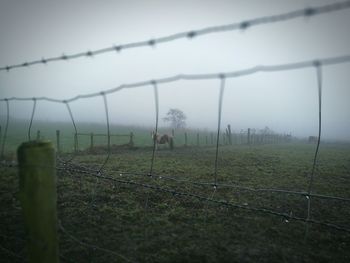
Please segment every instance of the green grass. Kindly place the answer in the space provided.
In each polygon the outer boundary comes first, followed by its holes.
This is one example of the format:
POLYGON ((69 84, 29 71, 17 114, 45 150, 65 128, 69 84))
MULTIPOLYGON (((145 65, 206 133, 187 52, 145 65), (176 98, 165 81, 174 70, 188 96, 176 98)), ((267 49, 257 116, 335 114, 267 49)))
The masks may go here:
MULTIPOLYGON (((37 138, 37 132, 40 131, 40 138, 50 140, 56 145, 57 142, 56 131, 60 130, 60 149, 64 152, 74 152, 74 138, 75 130, 72 122, 60 122, 34 121, 30 131, 31 139, 37 138)), ((10 118, 5 146, 5 151, 9 156, 14 155, 17 147, 23 142, 28 140, 29 128, 29 121, 10 118)), ((154 145, 151 137, 152 127, 129 126, 117 125, 110 125, 110 133, 116 135, 128 135, 132 132, 134 135, 134 143, 136 147, 148 147, 154 145)), ((185 132, 187 135, 187 146, 197 146, 197 134, 199 134, 199 144, 202 146, 213 145, 215 142, 215 136, 212 132, 200 130, 187 129, 175 131, 175 146, 180 147, 185 146, 185 132), (213 140, 210 139, 213 134, 213 140)), ((92 123, 75 123, 78 133, 93 134, 103 134, 107 135, 107 129, 106 124, 92 123)), ((90 148, 90 136, 80 135, 78 138, 78 149, 82 151, 86 150, 90 148)), ((111 136, 111 145, 121 145, 129 143, 129 136, 119 137, 111 136)), ((107 146, 107 136, 94 136, 94 146, 107 146)), ((158 132, 171 134, 171 128, 160 127, 158 132)), ((6 120, 0 118, 2 126, 1 132, 1 136, 4 136, 6 120)))
MULTIPOLYGON (((305 223, 291 220, 260 212, 222 206, 189 197, 174 195, 137 186, 99 179, 88 175, 65 171, 58 171, 58 216, 65 230, 83 242, 113 251, 135 262, 350 262, 350 234, 323 226, 310 224, 307 236, 305 223)), ((306 217, 307 201, 304 196, 266 192, 252 192, 241 189, 219 187, 213 194, 213 188, 164 179, 167 175, 184 180, 213 182, 215 147, 198 147, 176 148, 172 151, 162 148, 157 151, 154 166, 155 177, 128 175, 122 172, 149 173, 152 147, 140 147, 132 149, 120 149, 114 152, 105 167, 106 174, 118 180, 132 181, 188 193, 192 193, 248 207, 265 208, 299 217, 306 217)), ((254 146, 238 145, 221 147, 219 152, 218 169, 218 183, 227 183, 258 188, 273 188, 297 191, 306 191, 309 182, 315 145, 305 144, 279 144, 254 146)), ((16 197, 18 182, 16 169, 1 167, 0 190, 1 199, 0 234, 1 245, 0 256, 3 262, 16 262, 16 258, 2 248, 13 251, 20 256, 25 256, 25 234, 20 214, 20 207, 16 197)), ((326 144, 321 146, 313 189, 314 193, 350 198, 350 146, 326 144)), ((81 246, 63 232, 59 231, 61 262, 123 262, 122 258, 107 252, 81 246)), ((350 202, 311 198, 311 219, 333 223, 350 229, 350 202)), ((81 166, 98 169, 105 159, 107 154, 92 155, 85 153, 76 156, 73 161, 81 166)))

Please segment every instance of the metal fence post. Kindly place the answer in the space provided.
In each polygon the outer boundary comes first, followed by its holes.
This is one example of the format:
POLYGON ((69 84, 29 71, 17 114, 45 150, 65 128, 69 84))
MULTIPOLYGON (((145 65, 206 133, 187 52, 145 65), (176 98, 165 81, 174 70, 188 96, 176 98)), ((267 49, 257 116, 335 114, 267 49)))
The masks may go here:
POLYGON ((18 149, 17 153, 19 164, 19 198, 21 203, 25 227, 29 236, 28 243, 29 263, 44 263, 48 262, 59 263, 57 231, 57 216, 56 205, 57 201, 56 184, 55 151, 51 142, 45 141, 32 141, 23 143, 18 149))

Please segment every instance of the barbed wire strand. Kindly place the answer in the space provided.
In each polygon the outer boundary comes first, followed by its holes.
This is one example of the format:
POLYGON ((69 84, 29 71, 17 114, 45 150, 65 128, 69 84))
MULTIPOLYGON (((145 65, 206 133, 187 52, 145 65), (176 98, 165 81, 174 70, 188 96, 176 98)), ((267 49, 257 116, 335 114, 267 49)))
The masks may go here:
POLYGON ((215 33, 228 32, 240 30, 245 30, 260 25, 264 25, 286 21, 302 17, 306 17, 309 18, 313 16, 334 12, 350 8, 350 1, 346 1, 314 7, 309 7, 275 15, 258 17, 249 20, 245 20, 235 23, 216 26, 212 26, 194 30, 172 34, 163 37, 159 37, 149 40, 144 40, 130 43, 122 44, 86 52, 81 52, 70 55, 63 55, 55 57, 46 58, 18 64, 8 65, 0 68, 0 71, 6 71, 8 72, 16 68, 21 68, 39 64, 46 65, 51 62, 58 61, 65 61, 85 57, 91 57, 106 53, 117 52, 121 52, 122 50, 145 47, 147 46, 152 47, 156 45, 181 39, 189 39, 215 33))
POLYGON ((99 169, 99 172, 101 172, 104 167, 107 163, 110 157, 111 151, 110 134, 110 130, 109 113, 107 99, 106 94, 103 92, 101 92, 101 94, 103 98, 105 113, 106 117, 107 135, 107 152, 108 150, 107 156, 103 163, 99 169))
POLYGON ((303 222, 307 222, 332 228, 345 232, 350 233, 350 229, 327 222, 318 221, 313 219, 310 219, 299 217, 294 216, 287 213, 283 213, 264 208, 251 207, 251 206, 235 204, 222 200, 211 199, 207 197, 192 193, 180 192, 175 190, 147 184, 137 182, 128 180, 122 180, 118 179, 102 174, 93 173, 88 171, 82 171, 76 170, 75 172, 79 173, 80 172, 89 176, 98 177, 102 179, 124 184, 137 186, 171 194, 179 196, 184 196, 188 197, 195 198, 202 201, 207 201, 221 205, 236 208, 273 215, 278 216, 289 219, 303 222))
POLYGON ((7 137, 8 128, 9 124, 9 115, 10 109, 9 104, 9 100, 5 99, 4 101, 6 102, 6 121, 5 128, 2 140, 1 153, 1 158, 2 160, 5 159, 4 153, 5 145, 7 137))
MULTIPOLYGON (((219 79, 223 76, 226 78, 236 78, 255 74, 261 72, 274 72, 287 71, 307 68, 314 67, 315 63, 319 63, 323 66, 328 66, 346 63, 350 62, 350 54, 313 60, 300 61, 292 63, 269 65, 259 65, 242 70, 220 73, 198 74, 180 74, 163 78, 156 79, 137 82, 126 84, 122 84, 116 87, 102 91, 107 95, 126 89, 138 88, 151 85, 155 82, 158 84, 170 83, 182 80, 202 80, 219 79)), ((93 93, 77 95, 71 98, 62 100, 46 97, 36 97, 37 101, 41 100, 59 103, 70 103, 76 100, 96 97, 101 95, 101 91, 93 93)), ((32 97, 28 98, 22 97, 10 97, 8 98, 1 98, 0 101, 4 101, 6 100, 11 101, 15 100, 20 101, 29 101, 33 99, 32 97)))
POLYGON ((36 98, 33 98, 33 108, 30 120, 30 122, 28 130, 28 141, 31 141, 31 130, 33 121, 36 108, 37 101, 36 98))
MULTIPOLYGON (((326 199, 350 202, 350 198, 339 197, 320 194, 311 193, 299 191, 295 191, 282 189, 268 188, 257 188, 239 185, 238 181, 236 184, 228 183, 217 183, 217 188, 236 188, 242 190, 253 192, 273 192, 277 193, 290 194, 304 196, 310 196, 322 199, 326 199)), ((159 175, 151 177, 149 178, 156 179, 161 179, 170 180, 178 182, 187 183, 195 185, 199 185, 203 186, 214 187, 215 185, 213 182, 197 181, 176 178, 172 176, 157 174, 159 175)), ((149 177, 149 173, 144 173, 129 171, 123 171, 110 169, 110 172, 114 172, 122 176, 136 176, 149 177)), ((99 172, 97 170, 91 169, 80 165, 76 165, 75 168, 79 169, 83 169, 95 173, 99 172)), ((66 167, 67 170, 72 168, 66 167)), ((11 164, 8 165, 12 166, 11 164)))
POLYGON ((217 179, 218 161, 218 156, 219 144, 220 136, 221 120, 222 110, 223 98, 225 86, 225 76, 220 74, 220 80, 221 78, 220 85, 219 97, 218 108, 218 125, 217 129, 216 148, 215 156, 214 175, 214 188, 216 188, 217 183, 217 179))
POLYGON ((159 100, 157 83, 155 81, 151 81, 154 91, 155 109, 155 115, 156 119, 155 126, 155 131, 152 133, 153 145, 152 155, 149 176, 152 176, 153 172, 154 161, 155 157, 155 153, 157 146, 158 127, 159 119, 159 100))
MULTIPOLYGON (((350 198, 340 197, 314 193, 309 193, 305 191, 297 191, 281 189, 271 188, 257 188, 245 186, 237 184, 223 183, 217 183, 217 188, 235 188, 244 191, 260 193, 259 192, 277 193, 291 195, 308 196, 321 199, 330 200, 334 200, 346 202, 350 202, 350 198)), ((171 176, 163 175, 159 175, 150 177, 148 173, 140 173, 129 171, 121 171, 110 169, 110 172, 114 172, 120 176, 140 176, 147 177, 151 178, 155 180, 157 179, 168 180, 202 186, 214 187, 215 185, 213 182, 197 181, 188 180, 184 179, 179 179, 171 176)), ((94 173, 98 173, 98 170, 90 169, 84 166, 80 166, 76 165, 73 167, 73 163, 70 163, 69 166, 63 162, 63 167, 57 166, 56 168, 57 170, 72 171, 86 171, 94 173)), ((0 166, 6 168, 16 168, 19 166, 11 162, 3 161, 0 166)))
MULTIPOLYGON (((248 191, 255 192, 272 192, 297 195, 304 196, 310 195, 309 196, 325 199, 332 199, 334 200, 350 202, 350 198, 339 197, 326 195, 321 194, 309 193, 305 191, 295 191, 282 189, 268 188, 257 188, 240 185, 237 181, 233 184, 231 183, 217 183, 217 188, 235 188, 248 191)), ((186 179, 182 179, 176 178, 172 176, 158 174, 158 175, 151 178, 156 179, 162 179, 169 180, 186 183, 197 185, 207 186, 214 187, 215 183, 211 182, 199 181, 194 181, 186 179)), ((115 170, 111 169, 111 171, 115 172, 121 176, 127 175, 134 176, 149 176, 149 174, 131 171, 127 171, 115 170)), ((96 171, 85 167, 83 168, 92 171, 96 171)))

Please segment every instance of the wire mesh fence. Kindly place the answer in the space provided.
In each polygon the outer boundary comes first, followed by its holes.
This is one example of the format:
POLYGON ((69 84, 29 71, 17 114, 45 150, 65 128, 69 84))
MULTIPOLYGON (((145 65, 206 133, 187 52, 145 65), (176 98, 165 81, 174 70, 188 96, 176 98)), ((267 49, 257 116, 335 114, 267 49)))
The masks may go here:
MULTIPOLYGON (((16 161, 7 159, 6 150, 12 101, 34 101, 27 134, 28 140, 34 139, 32 128, 37 105, 41 101, 60 103, 66 107, 74 130, 74 152, 69 155, 63 153, 57 155, 59 228, 60 238, 60 257, 62 262, 95 262, 163 262, 175 257, 183 261, 224 261, 231 257, 243 260, 257 260, 262 254, 271 260, 268 250, 278 245, 264 246, 267 240, 272 241, 277 232, 284 237, 275 241, 283 243, 286 236, 292 236, 296 243, 292 246, 304 253, 307 242, 324 238, 324 232, 331 236, 328 240, 340 240, 339 244, 348 244, 350 231, 349 208, 350 197, 337 195, 340 184, 332 184, 330 194, 314 191, 326 188, 317 184, 316 174, 321 172, 317 168, 321 138, 323 69, 328 66, 350 62, 350 55, 277 65, 258 66, 233 72, 188 75, 184 74, 122 85, 111 89, 89 94, 83 94, 63 100, 45 97, 25 98, 12 97, 0 99, 6 106, 6 120, 1 133, 1 167, 2 181, 1 202, 7 209, 1 212, 1 220, 7 227, 2 226, 0 234, 1 242, 0 249, 6 261, 26 261, 26 235, 21 217, 19 204, 15 197, 18 183, 16 161), (250 75, 260 72, 270 72, 287 71, 314 67, 317 81, 318 121, 318 134, 315 149, 311 152, 313 145, 308 145, 308 153, 312 155, 311 162, 305 160, 303 170, 297 173, 274 170, 272 164, 275 157, 262 161, 246 147, 253 142, 259 143, 265 137, 243 135, 248 143, 237 148, 244 153, 244 159, 239 159, 231 147, 222 150, 223 140, 238 141, 241 135, 234 135, 226 138, 222 133, 221 117, 224 94, 227 79, 250 75), (219 88, 217 129, 215 135, 206 136, 206 144, 212 143, 214 147, 197 152, 190 148, 179 151, 157 151, 157 140, 152 140, 151 151, 137 152, 127 150, 112 153, 111 132, 109 117, 108 95, 124 89, 148 86, 154 89, 155 115, 155 133, 158 133, 159 109, 158 90, 163 84, 183 80, 206 80, 217 79, 219 88), (70 105, 73 101, 100 96, 104 106, 107 142, 104 155, 82 156, 78 154, 79 136, 90 136, 91 149, 93 146, 93 136, 79 131, 70 105), (232 236, 240 230, 249 238, 233 240, 242 242, 240 250, 234 249, 237 243, 230 243, 232 236), (258 238, 260 252, 249 251, 241 254, 248 246, 248 240, 258 238), (268 174, 269 182, 255 179, 262 174, 268 174), (241 167, 234 167, 239 161, 248 163, 241 167), (240 175, 242 167, 247 174, 240 175), (200 244, 192 245, 194 239, 200 244), (221 252, 225 246, 227 251, 221 252)), ((350 1, 305 9, 269 17, 258 18, 235 24, 207 28, 124 45, 7 66, 0 69, 7 70, 55 61, 71 59, 127 49, 158 44, 183 38, 192 38, 211 33, 245 29, 254 26, 279 22, 300 17, 307 17, 349 8, 350 1)), ((134 137, 131 133, 125 135, 131 143, 134 137)), ((198 135, 193 139, 199 144, 200 139, 198 135)), ((296 255, 296 261, 302 257, 301 253, 296 255)))

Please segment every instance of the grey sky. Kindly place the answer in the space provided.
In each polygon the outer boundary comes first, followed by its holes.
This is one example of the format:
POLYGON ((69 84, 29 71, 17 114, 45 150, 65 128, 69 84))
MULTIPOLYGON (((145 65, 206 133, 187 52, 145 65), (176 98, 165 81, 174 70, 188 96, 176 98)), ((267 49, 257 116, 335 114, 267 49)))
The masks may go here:
MULTIPOLYGON (((84 58, 18 69, 8 72, 0 72, 0 97, 24 97, 45 96, 64 99, 77 95, 105 90, 122 84, 165 77, 183 73, 211 73, 237 70, 261 64, 275 64, 350 54, 350 9, 307 19, 303 18, 275 24, 259 26, 243 31, 236 31, 209 35, 191 40, 184 39, 160 45, 153 48, 148 47, 101 55, 90 59, 84 58)), ((266 0, 246 1, 98 1, 0 0, 0 66, 20 63, 41 58, 97 49, 116 44, 138 41, 203 27, 238 22, 260 16, 270 15, 310 6, 332 3, 337 1, 266 0)), ((291 132, 296 135, 309 135, 317 133, 317 91, 315 69, 305 69, 278 73, 263 73, 227 80, 223 109, 223 125, 231 124, 235 131, 249 127, 262 128, 266 126, 280 132, 291 132)), ((183 81, 159 86, 160 116, 164 116, 170 106, 182 109, 188 115, 188 127, 211 128, 216 127, 219 88, 220 82, 216 81, 183 81)), ((324 136, 330 138, 350 139, 350 73, 350 63, 324 68, 323 107, 323 126, 324 136)), ((150 125, 154 123, 154 102, 152 86, 128 90, 124 90, 108 96, 111 120, 115 123, 150 125)), ((102 97, 77 101, 71 104, 74 116, 79 121, 105 121, 102 97)), ((68 112, 62 104, 38 102, 36 119, 69 120, 68 112)), ((11 102, 11 116, 30 118, 32 102, 11 102)), ((2 115, 6 105, 2 102, 0 108, 2 115)))

